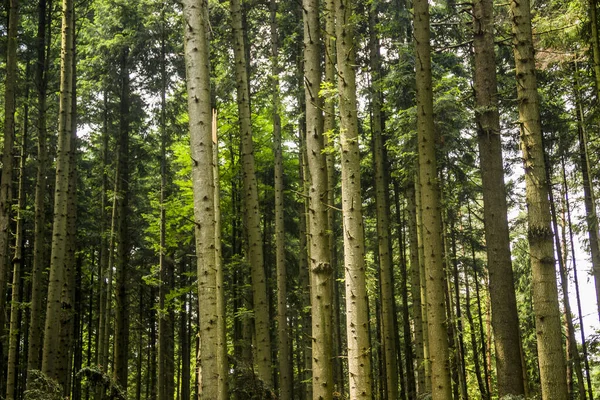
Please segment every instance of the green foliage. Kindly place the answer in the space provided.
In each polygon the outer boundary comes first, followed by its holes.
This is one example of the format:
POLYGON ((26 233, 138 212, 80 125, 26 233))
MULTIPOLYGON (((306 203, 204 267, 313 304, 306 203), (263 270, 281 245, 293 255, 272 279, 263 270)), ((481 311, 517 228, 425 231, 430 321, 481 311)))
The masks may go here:
POLYGON ((102 370, 94 367, 87 367, 79 371, 76 376, 90 386, 90 387, 95 390, 99 387, 107 400, 127 400, 126 394, 118 384, 112 377, 102 370))
POLYGON ((24 393, 24 400, 62 400, 62 387, 54 380, 50 378, 38 370, 32 370, 28 371, 29 376, 28 388, 24 393))

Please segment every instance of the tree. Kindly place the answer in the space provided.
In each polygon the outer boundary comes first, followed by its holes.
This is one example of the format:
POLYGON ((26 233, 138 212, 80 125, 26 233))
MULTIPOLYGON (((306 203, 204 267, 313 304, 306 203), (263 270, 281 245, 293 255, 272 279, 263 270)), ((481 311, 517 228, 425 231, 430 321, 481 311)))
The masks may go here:
POLYGON ((71 158, 72 117, 73 63, 74 8, 72 0, 63 0, 62 5, 61 65, 59 108, 58 139, 58 148, 54 200, 53 237, 52 241, 50 269, 42 362, 42 372, 52 379, 58 380, 68 375, 67 366, 58 362, 69 349, 61 347, 59 342, 61 334, 62 293, 63 285, 67 284, 65 271, 68 267, 67 246, 68 199, 69 193, 69 166, 71 158))
POLYGON ((434 400, 451 398, 451 385, 449 371, 449 354, 446 323, 445 298, 445 280, 444 276, 440 192, 437 175, 436 138, 433 117, 433 102, 431 70, 431 59, 429 17, 429 7, 427 1, 417 0, 414 4, 414 31, 416 58, 417 122, 420 196, 422 215, 422 235, 425 272, 427 277, 426 288, 428 344, 429 356, 431 363, 431 380, 432 396, 434 400))
POLYGON ((510 245, 502 153, 501 134, 495 62, 493 22, 493 3, 488 0, 477 0, 474 5, 473 14, 474 44, 474 70, 476 105, 475 115, 478 129, 477 134, 479 148, 481 175, 483 191, 486 244, 490 285, 489 286, 492 310, 492 322, 495 338, 496 363, 499 397, 510 395, 524 395, 523 370, 521 363, 519 327, 510 250, 510 245))
POLYGON ((225 398, 225 393, 219 395, 219 389, 223 390, 218 362, 226 362, 219 359, 219 346, 225 345, 220 342, 217 329, 223 316, 218 314, 216 257, 218 256, 215 246, 215 202, 213 168, 212 112, 210 99, 209 52, 207 35, 208 11, 208 2, 184 1, 184 17, 186 22, 185 35, 185 52, 186 62, 190 139, 190 143, 192 151, 195 231, 197 264, 199 281, 198 282, 201 345, 200 356, 201 380, 199 384, 199 392, 203 398, 210 399, 225 398))
POLYGON ((530 2, 526 1, 511 1, 513 45, 516 69, 520 136, 520 141, 525 171, 528 235, 532 273, 533 297, 542 397, 548 400, 562 400, 567 398, 567 392, 565 359, 562 344, 562 337, 556 278, 553 237, 548 196, 549 192, 544 164, 544 154, 536 77, 531 25, 530 2))
POLYGON ((314 399, 331 399, 333 394, 332 343, 331 319, 332 315, 332 288, 331 283, 332 271, 330 261, 330 236, 328 232, 327 196, 329 187, 324 150, 322 103, 319 94, 321 84, 320 47, 319 0, 303 0, 304 51, 304 83, 306 103, 306 167, 308 186, 307 225, 308 245, 312 331, 312 393, 314 399))
POLYGON ((336 0, 336 48, 338 72, 338 83, 340 118, 341 170, 344 255, 348 349, 348 366, 350 399, 371 399, 372 387, 370 349, 370 341, 368 327, 368 309, 364 255, 364 242, 361 187, 360 176, 360 163, 356 90, 354 28, 351 23, 354 14, 353 5, 347 0, 336 0))

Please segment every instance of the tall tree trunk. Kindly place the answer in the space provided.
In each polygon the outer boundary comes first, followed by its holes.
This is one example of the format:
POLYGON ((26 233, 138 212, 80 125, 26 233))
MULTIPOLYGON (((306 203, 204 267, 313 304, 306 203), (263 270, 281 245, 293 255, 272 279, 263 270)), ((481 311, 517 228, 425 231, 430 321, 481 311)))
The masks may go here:
MULTIPOLYGON (((9 340, 8 353, 6 393, 6 400, 12 400, 18 398, 17 388, 18 384, 20 343, 19 344, 20 333, 21 311, 20 294, 22 291, 22 284, 21 279, 24 263, 23 256, 24 230, 23 211, 25 211, 26 202, 25 183, 25 170, 27 154, 26 149, 27 145, 28 125, 28 106, 29 88, 27 88, 25 109, 24 116, 24 129, 21 138, 21 144, 19 167, 19 175, 17 197, 16 232, 15 233, 15 252, 12 260, 13 270, 10 316, 9 340)), ((30 68, 28 63, 26 70, 28 75, 30 68)))
POLYGON ((362 217, 362 201, 360 179, 360 163, 356 93, 354 28, 352 24, 354 11, 352 3, 347 0, 336 0, 336 37, 339 103, 341 121, 340 126, 343 234, 344 244, 344 264, 345 268, 348 364, 350 399, 371 399, 372 386, 368 313, 368 304, 366 288, 366 272, 364 256, 364 237, 362 217))
POLYGON ((31 277, 31 289, 30 322, 27 352, 28 356, 27 371, 39 370, 41 366, 40 352, 43 344, 43 337, 42 333, 44 322, 44 315, 43 302, 46 286, 43 272, 46 266, 45 256, 46 242, 46 208, 45 199, 47 191, 47 181, 46 177, 48 166, 47 143, 46 110, 47 76, 48 64, 46 54, 46 47, 50 38, 46 33, 47 20, 49 13, 46 9, 51 9, 51 3, 47 4, 46 0, 41 0, 38 4, 38 27, 36 39, 37 51, 37 60, 35 74, 35 82, 37 93, 37 105, 38 109, 37 120, 37 170, 35 191, 34 220, 34 238, 33 263, 31 277))
POLYGON ((394 326, 395 315, 391 249, 389 233, 389 223, 390 217, 388 195, 388 186, 386 174, 384 147, 382 106, 383 100, 380 88, 381 68, 380 46, 376 29, 377 23, 377 2, 373 2, 369 11, 369 43, 371 86, 371 129, 373 140, 373 158, 375 177, 377 228, 377 237, 379 261, 381 294, 381 333, 385 368, 386 390, 386 398, 397 399, 399 394, 398 368, 396 354, 396 339, 397 333, 394 326))
MULTIPOLYGON (((402 303, 404 348, 406 367, 406 391, 409 399, 415 398, 417 394, 414 365, 415 356, 415 352, 412 345, 413 341, 411 333, 411 316, 408 299, 409 289, 408 280, 409 282, 406 252, 407 247, 406 232, 410 235, 410 227, 405 231, 403 227, 411 223, 406 224, 405 209, 401 207, 400 194, 400 186, 398 180, 394 180, 394 197, 395 203, 397 232, 401 270, 401 285, 400 283, 402 303)), ((400 363, 401 361, 400 351, 398 357, 400 363)), ((396 338, 399 346, 399 338, 396 338)), ((410 264, 412 268, 412 258, 410 264)), ((407 396, 401 396, 403 399, 407 396)))
POLYGON ((9 257, 9 244, 11 213, 13 171, 14 163, 13 146, 14 148, 17 80, 17 56, 18 38, 17 34, 19 22, 19 5, 18 0, 8 0, 8 24, 6 58, 6 74, 4 100, 4 146, 2 156, 2 170, 0 180, 0 339, 0 377, 4 380, 6 347, 5 338, 5 330, 6 318, 5 303, 10 264, 9 257))
POLYGON ((596 211, 596 203, 592 185, 591 173, 591 162, 589 157, 588 146, 587 131, 583 121, 585 120, 581 97, 580 93, 581 89, 579 81, 579 73, 577 63, 575 63, 574 80, 574 93, 578 125, 579 157, 579 163, 583 180, 584 198, 584 202, 586 213, 586 219, 589 241, 589 246, 591 251, 592 271, 594 278, 596 290, 596 298, 598 313, 600 319, 600 242, 598 226, 598 219, 596 211))
MULTIPOLYGON (((562 299, 566 329, 566 355, 567 369, 566 373, 567 381, 567 387, 570 398, 574 398, 573 393, 572 372, 574 368, 577 377, 579 399, 586 400, 585 382, 584 383, 580 357, 575 336, 575 331, 572 319, 573 318, 569 296, 569 288, 568 273, 566 265, 566 260, 563 256, 563 250, 558 233, 558 219, 551 182, 549 180, 549 196, 552 218, 552 227, 555 234, 554 238, 555 242, 560 279, 562 299)), ((546 174, 549 178, 553 175, 548 155, 545 159, 546 174)))
POLYGON ((251 267, 252 292, 254 315, 254 324, 256 340, 254 359, 257 369, 257 375, 269 388, 273 386, 272 371, 269 311, 261 232, 260 231, 260 214, 258 196, 257 180, 255 170, 251 117, 248 72, 246 66, 247 60, 244 42, 245 33, 242 24, 242 12, 240 0, 232 0, 230 4, 231 8, 236 80, 237 84, 237 96, 242 152, 242 165, 243 189, 245 205, 244 212, 247 240, 246 239, 248 261, 251 267))
POLYGON ((489 0, 477 0, 474 5, 474 80, 477 109, 476 115, 483 192, 486 247, 490 285, 489 287, 492 310, 492 324, 494 329, 498 394, 501 397, 508 395, 524 395, 519 339, 519 326, 511 258, 503 164, 496 75, 494 45, 493 2, 489 0))
POLYGON ((571 251, 571 255, 573 266, 573 276, 577 302, 578 316, 581 343, 584 366, 586 371, 586 375, 588 395, 590 399, 593 399, 593 391, 592 387, 589 362, 586 337, 582 311, 581 302, 575 250, 571 217, 569 196, 566 175, 565 161, 564 156, 561 159, 562 183, 564 195, 564 208, 566 211, 565 223, 567 224, 569 231, 569 239, 571 251))
POLYGON ((215 240, 216 262, 217 311, 218 321, 217 325, 218 333, 217 363, 219 370, 219 400, 227 400, 229 391, 228 384, 229 364, 227 350, 227 336, 226 338, 227 322, 225 294, 224 271, 222 258, 221 239, 221 223, 220 200, 220 184, 218 154, 217 112, 213 109, 212 118, 213 152, 213 176, 215 189, 214 194, 215 226, 215 240))
POLYGON ((308 244, 312 329, 312 391, 314 399, 331 399, 333 391, 332 348, 332 287, 331 283, 332 271, 330 261, 330 240, 327 203, 329 190, 326 159, 324 154, 325 142, 323 132, 322 102, 319 96, 321 77, 321 40, 319 18, 319 0, 303 0, 304 48, 304 73, 306 108, 306 166, 308 187, 308 244))
POLYGON ((535 65, 531 25, 530 1, 526 0, 511 0, 511 7, 513 26, 515 62, 516 68, 521 146, 525 171, 526 191, 526 200, 528 212, 528 234, 532 272, 532 286, 542 395, 545 400, 562 400, 568 398, 565 374, 565 359, 562 343, 562 337, 556 278, 554 251, 550 221, 550 212, 547 181, 544 166, 541 123, 535 71, 535 65))
POLYGON ((284 207, 284 194, 282 144, 279 88, 279 76, 280 72, 279 61, 279 37, 277 20, 278 4, 276 0, 270 0, 271 57, 272 69, 271 87, 273 107, 272 111, 273 125, 274 178, 275 234, 276 260, 277 290, 277 327, 279 367, 279 399, 284 400, 290 400, 292 396, 293 377, 291 356, 287 309, 287 280, 285 254, 284 207))
POLYGON ((166 117, 166 95, 167 87, 166 56, 165 20, 164 5, 161 11, 161 43, 160 70, 161 82, 160 105, 160 172, 161 176, 160 195, 160 212, 159 265, 160 275, 159 298, 159 307, 161 311, 159 318, 158 374, 158 400, 171 400, 174 396, 174 323, 174 313, 172 309, 165 309, 165 300, 167 295, 174 286, 174 281, 168 278, 172 275, 174 268, 173 260, 167 256, 166 239, 166 208, 165 204, 167 197, 167 178, 168 174, 166 153, 168 137, 166 129, 167 124, 166 117))
POLYGON ((442 231, 440 190, 437 179, 436 140, 433 118, 433 98, 431 82, 431 59, 429 23, 429 7, 426 0, 415 0, 414 5, 414 32, 417 62, 416 66, 417 80, 417 122, 420 190, 422 215, 425 271, 427 276, 426 288, 429 350, 429 355, 431 362, 431 383, 433 400, 451 398, 451 385, 449 373, 449 354, 445 311, 442 231))
MULTIPOLYGON (((595 79, 596 98, 600 100, 600 41, 598 31, 598 23, 597 0, 588 0, 588 4, 590 16, 591 39, 593 58, 593 64, 595 79)), ((597 290, 598 293, 598 286, 596 286, 597 290)))
MULTIPOLYGON (((335 103, 334 98, 325 98, 323 102, 323 130, 327 169, 327 181, 328 225, 330 233, 329 243, 330 247, 329 261, 332 269, 332 320, 333 372, 334 390, 344 397, 344 375, 342 341, 343 324, 340 294, 337 242, 338 235, 337 230, 337 210, 334 206, 336 197, 335 189, 337 180, 335 166, 335 144, 334 135, 336 124, 335 103)), ((330 87, 336 87, 336 79, 335 6, 335 0, 325 0, 325 34, 323 38, 325 54, 325 68, 324 83, 330 87)))
POLYGON ((225 391, 218 362, 225 362, 220 357, 219 345, 222 345, 218 332, 220 321, 224 316, 218 315, 217 264, 218 254, 215 247, 215 191, 213 161, 212 113, 210 92, 208 25, 208 2, 204 0, 200 2, 185 0, 184 5, 184 17, 186 22, 185 37, 185 55, 186 61, 190 140, 193 164, 193 177, 195 233, 198 276, 198 303, 199 309, 201 350, 199 359, 201 375, 198 385, 199 394, 202 398, 211 399, 227 398, 226 392, 219 396, 219 390, 225 391))
MULTIPOLYGON (((415 397, 420 398, 425 392, 425 369, 424 346, 421 295, 420 268, 419 258, 417 224, 417 214, 415 184, 414 180, 410 179, 406 185, 406 191, 408 219, 408 226, 410 261, 410 273, 412 306, 413 332, 413 341, 415 349, 416 381, 417 384, 415 397)), ((398 191, 399 187, 394 190, 398 191)))
POLYGON ((62 297, 63 285, 67 284, 66 277, 66 271, 69 263, 67 238, 68 220, 68 203, 70 184, 69 174, 70 170, 72 131, 72 122, 73 58, 74 12, 72 0, 63 0, 62 5, 61 65, 58 134, 58 148, 56 166, 56 175, 53 229, 47 304, 42 363, 42 372, 49 377, 58 381, 68 374, 67 366, 60 362, 64 355, 69 349, 60 346, 61 329, 56 328, 60 326, 62 310, 62 297))
POLYGON ((128 384, 129 336, 129 306, 128 302, 129 280, 129 253, 130 249, 129 230, 129 152, 130 86, 129 63, 129 48, 125 45, 121 50, 119 63, 120 73, 120 78, 119 130, 117 148, 117 157, 116 192, 117 198, 116 207, 117 211, 116 232, 115 277, 115 301, 114 350, 113 376, 115 380, 126 393, 128 384))

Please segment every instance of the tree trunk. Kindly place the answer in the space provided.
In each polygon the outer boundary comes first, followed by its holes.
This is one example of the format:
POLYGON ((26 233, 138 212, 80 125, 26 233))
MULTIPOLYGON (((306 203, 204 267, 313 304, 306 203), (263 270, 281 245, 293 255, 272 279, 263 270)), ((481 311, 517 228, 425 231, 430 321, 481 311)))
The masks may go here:
MULTIPOLYGON (((21 141, 17 198, 16 230, 15 235, 15 252, 12 260, 13 270, 10 317, 8 356, 7 370, 6 399, 11 400, 18 398, 17 388, 18 384, 19 366, 19 353, 20 345, 19 341, 21 314, 20 292, 22 292, 22 286, 21 277, 24 264, 23 256, 24 230, 23 211, 25 211, 26 201, 25 186, 25 170, 27 154, 26 152, 28 129, 28 106, 27 102, 29 95, 29 87, 27 89, 24 118, 24 124, 25 128, 22 134, 21 141)), ((30 68, 28 63, 27 68, 27 73, 30 68)))
MULTIPOLYGON (((588 0, 588 4, 590 12, 590 20, 591 36, 593 59, 593 63, 595 79, 595 84, 597 102, 600 97, 600 41, 598 31, 598 21, 597 4, 597 0, 588 0)), ((597 289, 598 292, 598 286, 597 289)))
MULTIPOLYGON (((200 326, 200 340, 201 346, 199 362, 201 373, 198 385, 199 395, 204 399, 220 399, 219 390, 224 390, 221 373, 218 363, 222 354, 218 349, 221 343, 218 330, 222 316, 218 316, 217 265, 218 254, 215 247, 216 224, 215 213, 215 191, 213 161, 212 113, 210 91, 208 26, 208 1, 197 2, 186 0, 184 4, 184 17, 186 22, 185 37, 185 49, 187 80, 190 139, 193 164, 193 177, 195 231, 198 277, 198 299, 200 326)), ((226 399, 226 392, 221 394, 226 399)))
POLYGON ((34 236, 33 263, 31 277, 31 289, 30 322, 27 353, 28 357, 27 371, 39 370, 41 366, 40 352, 43 344, 43 335, 39 333, 43 331, 44 319, 43 300, 45 295, 46 285, 43 273, 46 266, 45 256, 46 242, 46 209, 45 200, 47 189, 47 181, 46 177, 48 166, 47 143, 46 110, 47 76, 48 64, 46 56, 46 45, 50 38, 46 36, 47 9, 51 9, 51 4, 47 4, 45 0, 41 0, 38 5, 37 54, 35 81, 37 92, 37 105, 38 109, 37 122, 37 170, 35 192, 34 219, 34 236))
POLYGON ((243 189, 245 206, 244 215, 246 230, 247 259, 251 267, 252 292, 254 315, 254 323, 256 342, 254 357, 257 375, 269 388, 273 386, 272 371, 269 311, 261 232, 260 231, 260 215, 257 183, 255 168, 251 120, 251 116, 246 51, 244 43, 245 35, 242 24, 242 12, 240 0, 232 0, 230 4, 231 9, 236 79, 237 85, 237 96, 242 152, 242 161, 243 189))
POLYGON ((417 120, 420 191, 423 229, 424 261, 427 280, 426 288, 429 350, 429 355, 431 362, 431 383, 433 400, 451 398, 451 385, 449 373, 449 356, 444 295, 445 291, 444 281, 441 206, 439 184, 437 180, 436 139, 433 118, 433 99, 431 81, 431 72, 429 18, 429 6, 426 0, 415 0, 414 5, 414 32, 417 62, 416 66, 417 80, 417 120))
POLYGON ((587 133, 583 121, 585 120, 580 92, 582 90, 580 86, 578 77, 579 73, 577 63, 574 67, 575 88, 574 92, 578 125, 579 156, 584 192, 584 202, 586 213, 586 219, 589 241, 589 246, 591 251, 592 273, 594 277, 596 292, 596 299, 599 318, 600 318, 600 243, 598 227, 598 220, 596 210, 596 203, 592 185, 591 168, 591 162, 589 157, 587 133))
POLYGON ((417 232, 417 214, 415 184, 411 178, 406 186, 406 191, 408 219, 408 226, 410 261, 410 273, 412 306, 413 332, 414 337, 413 341, 415 350, 416 378, 417 384, 415 397, 420 398, 426 392, 425 385, 425 367, 423 330, 421 294, 420 269, 417 232))
POLYGON ((528 0, 511 0, 511 9, 513 21, 514 47, 517 82, 521 144, 525 171, 526 191, 526 200, 528 212, 528 234, 532 272, 533 305, 535 314, 542 396, 545 400, 562 400, 568 398, 565 374, 565 358, 562 345, 562 337, 555 268, 554 249, 550 224, 550 212, 547 181, 544 166, 541 123, 535 71, 535 65, 531 26, 530 4, 528 0))
POLYGON ((494 328, 498 395, 502 397, 508 395, 524 395, 523 377, 519 341, 519 326, 511 258, 507 213, 507 206, 502 155, 501 132, 499 117, 494 47, 493 2, 489 0, 477 0, 474 5, 474 80, 477 109, 476 115, 484 205, 485 236, 490 284, 489 288, 492 308, 492 324, 494 328))
POLYGON ((360 163, 356 93, 354 28, 352 24, 353 6, 348 0, 336 0, 336 34, 339 104, 341 121, 340 126, 343 233, 344 245, 344 264, 345 268, 348 363, 350 399, 371 399, 372 386, 368 313, 368 303, 366 289, 366 275, 364 253, 364 238, 362 216, 362 201, 360 179, 360 163))
POLYGON ((4 146, 2 156, 2 169, 0 181, 0 339, 0 375, 2 379, 6 367, 5 362, 6 347, 5 338, 5 329, 6 319, 5 302, 10 264, 9 257, 9 243, 10 231, 13 173, 14 162, 13 147, 14 147, 17 81, 17 56, 18 38, 17 34, 19 22, 19 7, 18 0, 8 0, 8 23, 6 57, 6 71, 4 107, 4 146))
POLYGON ((323 132, 322 102, 319 96, 321 78, 320 53, 321 40, 319 18, 319 0, 303 0, 304 48, 304 73, 306 108, 306 140, 307 174, 305 178, 308 182, 308 244, 312 329, 312 391, 314 399, 331 399, 333 391, 332 346, 332 287, 331 283, 332 271, 330 261, 330 240, 327 203, 329 191, 326 159, 324 154, 325 142, 323 132))
POLYGON ((566 211, 566 218, 563 218, 569 229, 569 239, 571 251, 571 255, 573 264, 573 276, 577 302, 578 317, 582 352, 587 381, 588 395, 590 399, 594 399, 591 378, 585 330, 581 305, 581 300, 579 288, 577 268, 576 258, 571 217, 569 196, 566 175, 564 155, 561 159, 562 183, 564 195, 564 208, 566 211))
POLYGON ((57 329, 60 325, 62 309, 61 297, 63 285, 67 283, 65 275, 68 261, 67 251, 68 245, 67 241, 68 201, 70 185, 69 172, 69 167, 71 156, 72 120, 73 61, 74 10, 72 0, 62 0, 61 67, 59 105, 58 139, 58 148, 56 166, 56 180, 55 189, 53 230, 47 303, 42 364, 42 372, 49 377, 58 381, 68 374, 67 366, 59 362, 63 357, 63 353, 69 350, 60 346, 61 329, 57 329))
POLYGON ((371 129, 373 140, 373 158, 375 177, 378 252, 379 258, 381 301, 381 333, 385 368, 386 390, 386 398, 397 399, 399 394, 398 368, 396 354, 396 338, 397 334, 394 325, 395 315, 391 249, 389 233, 389 222, 390 218, 384 148, 382 106, 383 100, 380 88, 381 70, 381 58, 379 52, 380 46, 376 30, 377 22, 377 3, 373 2, 369 11, 369 44, 371 84, 371 129))
POLYGON ((275 237, 276 257, 277 293, 277 326, 279 374, 279 399, 284 400, 291 400, 293 383, 292 361, 290 353, 290 344, 287 309, 287 280, 285 254, 284 207, 284 194, 282 144, 279 88, 279 76, 280 72, 279 61, 279 38, 277 18, 278 4, 276 0, 270 0, 270 30, 272 73, 271 84, 273 108, 272 110, 273 128, 274 176, 275 237))

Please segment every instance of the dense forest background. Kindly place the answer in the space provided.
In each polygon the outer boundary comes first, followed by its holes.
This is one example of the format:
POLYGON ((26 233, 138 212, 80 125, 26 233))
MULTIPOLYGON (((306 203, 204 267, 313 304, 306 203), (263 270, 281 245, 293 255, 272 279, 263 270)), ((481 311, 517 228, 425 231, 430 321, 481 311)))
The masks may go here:
POLYGON ((0 187, 0 396, 7 399, 323 399, 592 399, 600 397, 600 250, 596 199, 600 178, 600 59, 596 0, 476 0, 472 2, 406 0, 187 0, 180 2, 144 0, 5 0, 0 3, 0 85, 3 129, 0 187))

